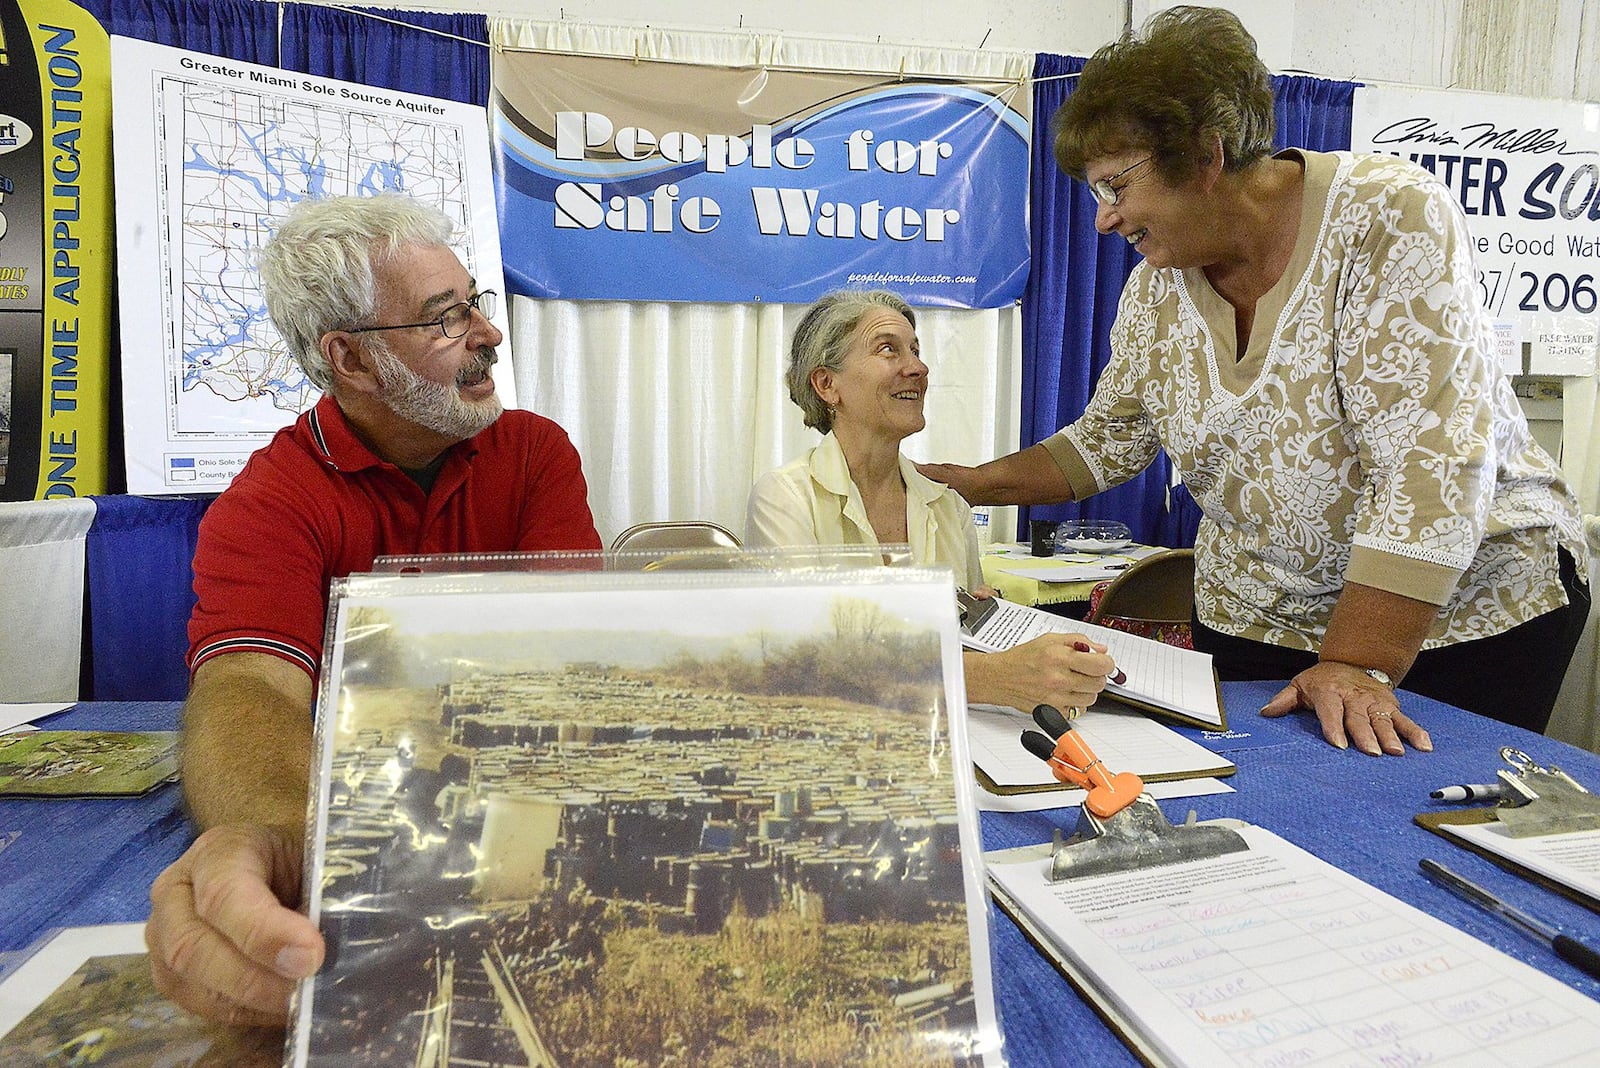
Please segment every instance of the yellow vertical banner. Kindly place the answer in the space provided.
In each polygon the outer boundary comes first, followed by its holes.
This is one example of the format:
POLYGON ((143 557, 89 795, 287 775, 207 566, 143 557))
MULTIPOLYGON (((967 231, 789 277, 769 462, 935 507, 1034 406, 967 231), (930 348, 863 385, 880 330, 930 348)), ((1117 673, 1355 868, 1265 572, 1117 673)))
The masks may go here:
POLYGON ((0 499, 19 500, 73 497, 106 491, 109 470, 112 247, 109 40, 96 19, 66 0, 0 0, 0 499))

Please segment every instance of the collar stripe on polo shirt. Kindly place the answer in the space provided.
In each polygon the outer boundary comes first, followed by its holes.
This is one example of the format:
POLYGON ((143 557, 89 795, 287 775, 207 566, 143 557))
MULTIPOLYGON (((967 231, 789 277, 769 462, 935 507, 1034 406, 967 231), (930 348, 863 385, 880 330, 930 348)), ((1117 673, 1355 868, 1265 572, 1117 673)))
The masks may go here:
POLYGON ((190 668, 191 673, 210 657, 224 653, 251 651, 282 655, 299 665, 315 678, 318 673, 318 665, 314 659, 299 647, 279 640, 255 636, 222 639, 208 644, 196 651, 190 668))
POLYGON ((337 465, 333 461, 321 427, 316 409, 314 405, 309 411, 309 426, 315 442, 325 461, 337 469, 337 465))

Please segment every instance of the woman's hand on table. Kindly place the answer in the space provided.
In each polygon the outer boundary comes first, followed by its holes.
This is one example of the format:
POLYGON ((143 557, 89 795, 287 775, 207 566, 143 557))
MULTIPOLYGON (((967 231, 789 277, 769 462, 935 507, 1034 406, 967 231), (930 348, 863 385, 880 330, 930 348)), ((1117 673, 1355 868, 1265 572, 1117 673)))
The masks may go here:
POLYGON ((289 997, 297 981, 314 973, 323 963, 325 946, 317 927, 293 908, 300 899, 304 832, 299 828, 225 824, 204 832, 185 853, 156 879, 151 889, 152 910, 145 932, 156 989, 183 1008, 209 1019, 245 1026, 282 1026, 287 1022, 289 997))
POLYGON ((968 654, 965 659, 968 701, 993 704, 1028 710, 1044 702, 1064 711, 1085 708, 1097 699, 1110 675, 1116 673, 1115 663, 1102 646, 1081 635, 1050 633, 1000 652, 968 654))
POLYGON ((1393 689, 1350 664, 1325 661, 1301 672, 1260 710, 1262 715, 1272 719, 1306 707, 1315 712, 1326 740, 1342 750, 1352 744, 1360 751, 1370 756, 1404 755, 1407 745, 1421 752, 1433 751, 1429 733, 1402 712, 1393 689))

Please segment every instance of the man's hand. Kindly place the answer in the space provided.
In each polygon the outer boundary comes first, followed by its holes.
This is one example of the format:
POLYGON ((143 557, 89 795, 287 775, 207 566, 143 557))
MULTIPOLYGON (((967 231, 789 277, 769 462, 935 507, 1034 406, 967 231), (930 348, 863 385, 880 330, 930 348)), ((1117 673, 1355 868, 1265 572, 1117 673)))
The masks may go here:
POLYGON ((1371 756, 1404 755, 1406 743, 1419 751, 1428 752, 1433 748, 1428 732, 1400 711, 1395 692, 1352 665, 1324 661, 1302 672, 1261 709, 1262 716, 1277 718, 1302 707, 1314 710, 1327 741, 1342 750, 1352 743, 1360 751, 1371 756))
POLYGON ((299 828, 231 825, 212 828, 200 836, 187 852, 157 878, 151 888, 152 911, 145 932, 155 984, 161 993, 182 1007, 201 1016, 231 1024, 281 1027, 287 1022, 288 1000, 296 981, 315 972, 322 965, 325 943, 310 919, 293 910, 301 895, 303 834, 299 828))
POLYGON ((1096 700, 1116 666, 1103 645, 1097 645, 1081 635, 1049 633, 999 653, 968 653, 964 660, 969 701, 1028 710, 1041 703, 1050 704, 1064 711, 1085 708, 1096 700))

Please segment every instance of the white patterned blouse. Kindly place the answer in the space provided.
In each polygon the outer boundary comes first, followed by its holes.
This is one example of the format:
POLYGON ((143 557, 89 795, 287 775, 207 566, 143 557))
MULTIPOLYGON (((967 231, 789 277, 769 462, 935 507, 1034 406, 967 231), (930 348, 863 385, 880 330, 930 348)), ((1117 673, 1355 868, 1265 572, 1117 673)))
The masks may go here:
POLYGON ((1112 357, 1083 416, 1044 443, 1080 499, 1133 477, 1164 447, 1204 514, 1196 544, 1197 614, 1217 631, 1293 648, 1317 649, 1346 580, 1441 606, 1424 649, 1499 633, 1565 604, 1555 550, 1563 544, 1584 568, 1577 507, 1555 463, 1532 439, 1509 383, 1496 364, 1492 320, 1480 301, 1465 222, 1448 191, 1424 170, 1397 157, 1288 151, 1305 164, 1305 188, 1298 236, 1288 269, 1257 305, 1247 351, 1238 355, 1233 308, 1211 288, 1202 269, 1154 269, 1140 262, 1126 283, 1112 335, 1112 357))

